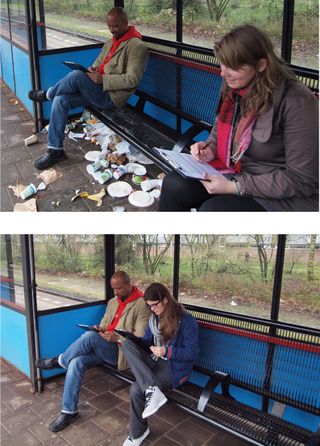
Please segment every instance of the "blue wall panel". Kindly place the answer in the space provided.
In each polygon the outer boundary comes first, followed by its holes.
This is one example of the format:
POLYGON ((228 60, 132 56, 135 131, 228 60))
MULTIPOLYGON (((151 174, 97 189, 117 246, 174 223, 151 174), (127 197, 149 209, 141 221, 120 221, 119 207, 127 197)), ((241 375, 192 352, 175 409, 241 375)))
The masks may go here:
MULTIPOLYGON (((73 342, 85 332, 77 326, 78 323, 89 324, 99 324, 104 314, 106 307, 106 303, 100 305, 89 307, 80 307, 62 312, 43 315, 38 316, 38 324, 40 344, 40 357, 46 358, 53 357, 61 353, 73 342)), ((50 371, 43 371, 43 377, 53 376, 61 373, 61 369, 57 369, 50 371)))
MULTIPOLYGON (((52 86, 59 80, 69 73, 70 71, 66 66, 61 63, 63 61, 71 61, 80 63, 87 67, 91 65, 99 54, 101 50, 100 48, 89 49, 70 52, 41 55, 39 60, 41 76, 41 89, 47 90, 51 86, 52 86)), ((50 119, 51 102, 43 103, 43 113, 44 119, 50 119)), ((80 112, 82 109, 72 110, 72 113, 80 112)))
POLYGON ((0 308, 1 314, 1 356, 12 364, 27 376, 30 377, 29 357, 27 335, 26 316, 9 308, 1 306, 0 308))
POLYGON ((17 47, 13 46, 13 54, 15 71, 16 89, 16 94, 19 99, 25 106, 32 115, 33 113, 33 107, 32 102, 28 97, 28 91, 32 88, 28 54, 23 51, 17 47))
POLYGON ((15 87, 14 88, 13 66, 11 51, 11 44, 6 40, 2 38, 1 39, 1 57, 2 75, 3 79, 12 91, 14 91, 15 87))

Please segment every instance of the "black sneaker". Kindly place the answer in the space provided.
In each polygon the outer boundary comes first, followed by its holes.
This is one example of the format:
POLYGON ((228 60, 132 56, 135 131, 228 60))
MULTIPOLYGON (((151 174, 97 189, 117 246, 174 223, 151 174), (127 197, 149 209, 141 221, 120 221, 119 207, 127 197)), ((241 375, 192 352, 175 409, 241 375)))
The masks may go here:
POLYGON ((37 102, 43 102, 48 101, 46 94, 47 92, 43 90, 31 90, 28 92, 28 96, 30 100, 37 102))
POLYGON ((40 369, 46 370, 50 370, 56 368, 63 368, 59 365, 58 360, 58 356, 57 356, 53 358, 44 359, 40 359, 35 362, 36 367, 40 369))
POLYGON ((45 154, 40 158, 34 162, 34 165, 37 169, 41 170, 51 166, 56 163, 60 161, 62 161, 66 159, 66 155, 64 151, 65 150, 60 150, 48 149, 47 153, 45 154))
POLYGON ((49 430, 52 432, 57 432, 63 429, 68 426, 68 425, 80 417, 78 413, 73 414, 61 413, 54 421, 49 424, 49 430))

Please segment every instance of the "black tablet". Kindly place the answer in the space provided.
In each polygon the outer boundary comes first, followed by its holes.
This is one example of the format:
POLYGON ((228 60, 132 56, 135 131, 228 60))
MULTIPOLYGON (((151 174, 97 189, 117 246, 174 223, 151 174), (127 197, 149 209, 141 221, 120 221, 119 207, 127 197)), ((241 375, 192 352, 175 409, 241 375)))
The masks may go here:
POLYGON ((94 331, 99 332, 99 330, 93 326, 91 325, 82 324, 78 324, 76 325, 86 331, 94 331))
POLYGON ((86 73, 88 72, 88 69, 81 65, 81 64, 73 62, 65 61, 61 62, 69 68, 69 69, 74 70, 79 70, 86 73))
POLYGON ((140 338, 136 336, 132 333, 121 329, 115 329, 114 331, 125 338, 130 340, 143 349, 149 353, 151 353, 150 346, 150 344, 141 338, 140 338))

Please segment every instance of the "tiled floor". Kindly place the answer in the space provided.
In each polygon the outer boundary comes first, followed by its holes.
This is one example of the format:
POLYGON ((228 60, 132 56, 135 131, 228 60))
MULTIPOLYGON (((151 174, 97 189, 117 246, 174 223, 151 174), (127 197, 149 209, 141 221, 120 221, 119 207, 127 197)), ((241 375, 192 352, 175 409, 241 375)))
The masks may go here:
MULTIPOLYGON (((29 146, 24 146, 24 139, 32 134, 34 130, 34 123, 31 116, 20 103, 14 103, 15 97, 8 87, 1 80, 1 142, 0 146, 1 166, 1 211, 9 212, 13 211, 14 205, 24 201, 16 196, 8 186, 19 183, 27 185, 33 182, 36 186, 42 181, 36 177, 40 173, 33 165, 34 161, 46 152, 47 134, 38 134, 39 142, 29 146)), ((66 138, 65 148, 68 159, 52 167, 62 173, 62 178, 50 184, 45 191, 37 192, 37 212, 50 211, 60 212, 65 211, 77 212, 86 211, 112 211, 114 207, 119 206, 124 207, 126 211, 134 212, 139 211, 158 211, 158 201, 146 208, 138 208, 131 205, 126 198, 112 198, 107 192, 101 207, 96 207, 96 202, 83 198, 78 198, 72 203, 71 199, 75 194, 75 190, 80 189, 91 194, 100 192, 103 187, 108 186, 109 182, 102 186, 94 180, 86 171, 87 162, 84 158, 85 153, 96 148, 91 142, 85 141, 76 142, 66 138)), ((154 178, 161 172, 155 165, 146 165, 149 176, 154 178)), ((120 179, 129 182, 134 189, 141 189, 130 181, 132 176, 128 174, 120 179)))
MULTIPOLYGON (((36 446, 40 445, 61 446, 67 445, 82 446, 122 446, 128 432, 129 392, 129 386, 118 379, 110 376, 103 368, 97 367, 86 372, 80 395, 79 419, 57 434, 51 433, 48 429, 48 424, 59 414, 64 378, 60 377, 46 384, 43 393, 32 394, 30 384, 26 378, 13 367, 2 360, 1 365, 1 446, 36 446)), ((212 427, 168 403, 150 418, 150 436, 144 442, 142 446, 245 446, 245 443, 212 427)))

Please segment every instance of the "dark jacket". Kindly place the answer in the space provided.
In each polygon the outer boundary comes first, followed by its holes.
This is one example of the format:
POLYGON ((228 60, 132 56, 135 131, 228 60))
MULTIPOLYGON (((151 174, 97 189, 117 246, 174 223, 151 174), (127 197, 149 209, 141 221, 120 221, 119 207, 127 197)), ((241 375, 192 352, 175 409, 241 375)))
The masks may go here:
MULTIPOLYGON (((241 160, 241 172, 238 178, 241 191, 246 196, 253 197, 268 210, 275 211, 318 211, 318 178, 319 156, 318 101, 310 90, 299 82, 288 82, 283 80, 273 94, 273 104, 269 110, 258 117, 253 129, 251 144, 241 160)), ((210 139, 216 140, 216 130, 214 126, 210 135, 210 139)))
MULTIPOLYGON (((176 337, 170 340, 168 343, 165 356, 168 360, 169 369, 171 374, 172 384, 173 388, 175 388, 187 381, 191 374, 194 363, 198 357, 199 343, 198 323, 191 314, 186 312, 183 316, 176 337)), ((149 343, 153 344, 153 336, 148 324, 145 334, 143 338, 149 343)))

